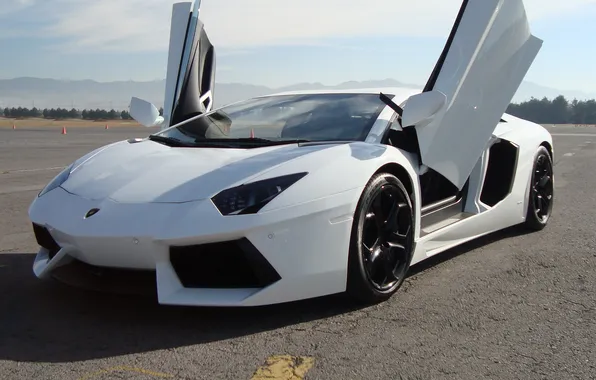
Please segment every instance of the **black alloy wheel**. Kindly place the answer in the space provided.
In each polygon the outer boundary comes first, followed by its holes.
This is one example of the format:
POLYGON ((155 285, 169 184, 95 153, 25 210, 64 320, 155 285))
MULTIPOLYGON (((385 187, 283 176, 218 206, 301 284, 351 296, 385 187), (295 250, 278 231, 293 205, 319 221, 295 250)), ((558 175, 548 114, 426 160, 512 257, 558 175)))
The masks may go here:
POLYGON ((554 177, 552 160, 547 149, 541 146, 537 153, 534 161, 526 220, 526 226, 533 230, 541 230, 546 227, 552 213, 554 197, 554 177))
POLYGON ((401 181, 391 174, 383 173, 374 176, 364 191, 356 211, 352 234, 351 246, 348 264, 348 294, 364 303, 374 303, 386 300, 392 296, 402 284, 407 274, 414 250, 414 212, 411 199, 401 181))

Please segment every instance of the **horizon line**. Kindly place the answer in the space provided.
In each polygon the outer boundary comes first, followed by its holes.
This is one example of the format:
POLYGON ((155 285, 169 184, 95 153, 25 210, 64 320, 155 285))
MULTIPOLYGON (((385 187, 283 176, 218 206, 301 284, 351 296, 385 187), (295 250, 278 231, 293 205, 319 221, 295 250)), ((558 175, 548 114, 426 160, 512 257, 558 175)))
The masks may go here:
MULTIPOLYGON (((386 78, 382 79, 354 80, 343 81, 335 84, 325 84, 321 82, 298 82, 281 86, 277 86, 273 87, 261 84, 241 82, 220 82, 216 81, 216 85, 232 85, 261 87, 268 90, 277 91, 282 91, 289 87, 305 85, 318 85, 331 88, 347 84, 352 82, 357 83, 391 81, 397 82, 397 84, 391 85, 387 85, 387 87, 422 88, 423 86, 415 84, 406 83, 394 78, 386 78)), ((98 84, 109 84, 124 83, 145 84, 150 83, 165 82, 166 78, 160 79, 144 80, 124 80, 102 81, 91 79, 70 79, 46 77, 24 76, 9 78, 0 78, 0 81, 12 81, 21 79, 44 80, 59 82, 92 82, 98 84)), ((561 96, 565 93, 577 93, 574 95, 565 96, 566 98, 577 97, 578 95, 582 98, 588 98, 592 99, 596 97, 596 92, 573 89, 563 89, 546 86, 533 81, 523 80, 522 84, 527 84, 540 87, 544 90, 557 91, 561 96)))
MULTIPOLYGON (((404 86, 424 87, 421 85, 406 83, 394 78, 384 78, 382 79, 352 80, 341 81, 341 82, 334 84, 325 84, 319 81, 313 82, 298 82, 291 84, 273 87, 261 84, 242 82, 220 82, 216 81, 216 84, 232 84, 258 86, 273 89, 307 84, 310 85, 320 85, 330 87, 341 85, 352 82, 358 83, 384 81, 394 81, 404 86)), ((135 80, 131 79, 125 80, 102 81, 90 78, 84 79, 55 78, 49 77, 22 76, 17 77, 7 78, 0 78, 0 81, 8 81, 22 79, 26 79, 49 80, 61 82, 92 82, 101 84, 120 83, 145 83, 162 82, 166 80, 165 78, 161 79, 143 80, 135 80)), ((523 82, 544 87, 551 88, 535 82, 524 80, 523 82)), ((555 90, 564 91, 585 92, 581 90, 565 89, 556 89, 555 90)))

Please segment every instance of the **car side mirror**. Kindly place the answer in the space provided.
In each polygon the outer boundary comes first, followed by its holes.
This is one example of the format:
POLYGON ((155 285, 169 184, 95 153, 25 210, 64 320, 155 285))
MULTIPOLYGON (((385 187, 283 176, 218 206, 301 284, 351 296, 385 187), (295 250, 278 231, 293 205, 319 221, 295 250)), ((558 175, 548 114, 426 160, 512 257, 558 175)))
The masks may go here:
POLYGON ((403 107, 402 122, 403 127, 418 126, 425 124, 431 120, 445 105, 447 101, 446 95, 441 92, 436 90, 430 91, 410 96, 403 107))
POLYGON ((134 96, 131 100, 129 113, 134 119, 142 125, 146 127, 152 127, 161 125, 165 119, 159 115, 159 111, 156 106, 149 102, 134 96))

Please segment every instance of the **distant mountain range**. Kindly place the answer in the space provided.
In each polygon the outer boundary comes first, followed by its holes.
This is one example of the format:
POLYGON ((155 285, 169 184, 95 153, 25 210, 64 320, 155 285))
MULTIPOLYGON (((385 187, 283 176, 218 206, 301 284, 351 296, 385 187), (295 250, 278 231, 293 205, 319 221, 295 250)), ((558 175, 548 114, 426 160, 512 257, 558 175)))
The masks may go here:
MULTIPOLYGON (((106 82, 98 82, 91 80, 61 80, 26 77, 12 79, 0 80, 0 108, 9 107, 46 108, 109 109, 126 110, 132 96, 137 96, 150 101, 159 107, 163 105, 165 80, 161 80, 142 82, 128 81, 106 82)), ((301 83, 280 88, 271 88, 263 86, 237 83, 217 83, 215 90, 215 105, 218 106, 252 97, 285 91, 301 90, 336 89, 404 86, 422 89, 422 85, 406 84, 393 79, 359 81, 354 81, 342 83, 334 86, 326 86, 320 83, 301 83)), ((568 91, 551 88, 528 82, 524 82, 513 99, 516 103, 535 97, 540 98, 546 97, 550 99, 562 94, 569 100, 576 98, 580 100, 596 98, 596 93, 586 93, 579 91, 568 91)))

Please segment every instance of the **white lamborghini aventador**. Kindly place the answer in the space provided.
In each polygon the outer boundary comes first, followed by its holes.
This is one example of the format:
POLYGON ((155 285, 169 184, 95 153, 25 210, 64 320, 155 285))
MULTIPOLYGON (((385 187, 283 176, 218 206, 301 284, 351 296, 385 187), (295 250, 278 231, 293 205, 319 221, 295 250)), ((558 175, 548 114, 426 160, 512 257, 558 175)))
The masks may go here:
POLYGON ((215 63, 214 50, 198 17, 199 4, 179 3, 173 7, 164 113, 162 118, 152 104, 133 97, 130 113, 145 126, 161 125, 161 131, 146 138, 122 141, 95 150, 71 164, 42 190, 28 211, 40 249, 32 268, 38 278, 50 278, 63 267, 79 262, 88 267, 153 272, 160 304, 230 306, 248 306, 278 303, 344 292, 365 303, 386 300, 399 288, 412 265, 472 239, 520 223, 536 231, 545 227, 553 206, 553 147, 551 135, 541 126, 504 113, 543 43, 531 34, 522 0, 465 0, 442 55, 423 90, 403 88, 285 93, 253 98, 212 110, 215 63))

